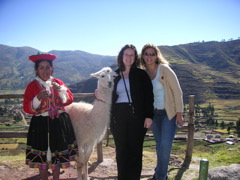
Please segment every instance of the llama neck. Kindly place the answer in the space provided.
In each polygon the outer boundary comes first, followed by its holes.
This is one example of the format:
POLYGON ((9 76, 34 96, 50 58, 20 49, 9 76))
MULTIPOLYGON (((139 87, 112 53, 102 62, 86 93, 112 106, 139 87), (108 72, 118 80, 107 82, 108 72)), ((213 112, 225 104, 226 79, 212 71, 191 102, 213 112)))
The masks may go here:
POLYGON ((93 108, 91 112, 91 116, 99 117, 94 119, 96 119, 95 125, 97 125, 98 129, 100 129, 104 130, 109 122, 110 120, 110 112, 112 97, 112 91, 111 89, 101 88, 102 89, 98 89, 98 99, 95 99, 93 106, 93 108))
POLYGON ((106 88, 99 88, 97 89, 98 91, 98 100, 107 103, 105 104, 110 104, 112 100, 112 89, 106 88))

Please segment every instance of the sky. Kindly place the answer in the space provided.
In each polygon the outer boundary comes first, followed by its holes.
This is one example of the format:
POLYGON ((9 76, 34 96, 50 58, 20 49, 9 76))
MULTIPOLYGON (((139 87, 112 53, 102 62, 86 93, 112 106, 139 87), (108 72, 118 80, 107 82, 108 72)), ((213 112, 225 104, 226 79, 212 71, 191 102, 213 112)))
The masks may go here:
POLYGON ((94 54, 116 56, 124 45, 129 44, 135 45, 139 53, 146 43, 153 43, 158 46, 166 45, 170 46, 189 43, 206 41, 218 41, 236 39, 240 38, 240 0, 0 0, 0 44, 15 47, 19 47, 28 46, 37 49, 42 52, 48 52, 52 50, 79 50, 94 54))

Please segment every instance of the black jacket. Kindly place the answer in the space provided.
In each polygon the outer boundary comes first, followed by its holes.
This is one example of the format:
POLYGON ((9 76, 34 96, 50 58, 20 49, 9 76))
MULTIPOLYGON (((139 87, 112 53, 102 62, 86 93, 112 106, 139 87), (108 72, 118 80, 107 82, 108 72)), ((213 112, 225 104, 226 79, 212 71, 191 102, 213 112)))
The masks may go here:
MULTIPOLYGON (((134 107, 135 112, 135 116, 141 119, 149 118, 153 119, 153 108, 154 110, 153 103, 154 99, 153 94, 153 87, 150 79, 146 72, 144 70, 134 67, 130 68, 129 76, 130 90, 131 94, 132 104, 134 107)), ((118 75, 115 79, 113 92, 112 99, 112 116, 114 116, 114 106, 117 100, 118 96, 116 93, 116 90, 118 82, 121 78, 120 74, 120 70, 119 69, 115 71, 118 75)))

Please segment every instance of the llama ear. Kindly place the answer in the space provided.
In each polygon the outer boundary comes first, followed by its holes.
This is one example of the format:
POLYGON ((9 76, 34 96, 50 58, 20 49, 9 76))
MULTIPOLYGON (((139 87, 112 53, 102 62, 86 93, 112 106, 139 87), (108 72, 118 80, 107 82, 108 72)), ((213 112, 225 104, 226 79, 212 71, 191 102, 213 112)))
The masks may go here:
POLYGON ((89 74, 93 77, 94 77, 98 78, 100 73, 98 72, 94 73, 89 74))

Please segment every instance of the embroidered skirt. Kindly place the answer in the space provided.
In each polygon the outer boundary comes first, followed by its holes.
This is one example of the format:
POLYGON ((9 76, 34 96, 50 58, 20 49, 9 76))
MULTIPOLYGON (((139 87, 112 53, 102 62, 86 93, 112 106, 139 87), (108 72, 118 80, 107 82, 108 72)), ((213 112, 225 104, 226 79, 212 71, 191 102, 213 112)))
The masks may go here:
POLYGON ((31 168, 38 168, 42 170, 45 170, 50 168, 54 170, 58 167, 63 168, 68 168, 70 165, 70 161, 74 160, 77 153, 77 149, 76 140, 70 118, 66 112, 62 112, 58 118, 52 119, 48 117, 44 116, 34 116, 32 117, 28 133, 27 141, 26 158, 26 164, 31 168), (47 162, 47 152, 49 146, 51 153, 51 162, 47 162))

